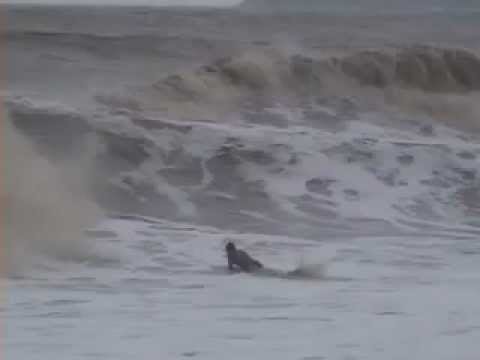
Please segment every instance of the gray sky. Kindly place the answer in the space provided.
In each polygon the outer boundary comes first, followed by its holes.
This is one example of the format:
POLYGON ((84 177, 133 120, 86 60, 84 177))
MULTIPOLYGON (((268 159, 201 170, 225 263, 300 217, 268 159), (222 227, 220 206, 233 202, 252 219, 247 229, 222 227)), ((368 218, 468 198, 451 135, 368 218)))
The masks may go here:
POLYGON ((101 4, 109 4, 138 5, 150 4, 153 5, 189 5, 193 6, 202 5, 225 6, 230 6, 238 3, 242 0, 85 0, 16 0, 0 0, 0 4, 3 3, 59 3, 66 4, 70 3, 75 4, 84 4, 88 3, 101 4))

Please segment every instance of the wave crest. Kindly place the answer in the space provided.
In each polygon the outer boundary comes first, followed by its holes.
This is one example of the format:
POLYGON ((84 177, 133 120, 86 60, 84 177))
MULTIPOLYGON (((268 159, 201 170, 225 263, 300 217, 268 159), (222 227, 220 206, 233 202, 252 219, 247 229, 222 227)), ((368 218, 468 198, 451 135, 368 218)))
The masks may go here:
POLYGON ((412 47, 392 54, 376 51, 367 51, 358 53, 339 60, 340 67, 343 72, 363 85, 382 87, 397 85, 435 92, 464 92, 480 90, 480 59, 472 53, 464 50, 454 49, 443 49, 428 47, 412 47))
POLYGON ((286 90, 295 84, 295 89, 304 90, 308 86, 314 85, 323 86, 328 77, 334 77, 337 81, 351 79, 362 85, 383 88, 389 86, 409 87, 434 92, 466 92, 480 90, 480 59, 474 54, 464 50, 454 49, 443 49, 423 46, 404 49, 393 53, 378 51, 363 51, 340 58, 317 59, 296 55, 289 57, 283 57, 277 52, 269 52, 253 56, 249 54, 238 58, 225 58, 198 69, 192 73, 172 75, 156 83, 155 87, 169 92, 187 100, 195 100, 214 96, 217 91, 230 89, 243 90, 266 93, 281 86, 286 90))
POLYGON ((362 51, 341 57, 315 58, 299 55, 286 55, 276 50, 246 53, 237 57, 223 58, 194 70, 168 76, 153 85, 153 96, 139 97, 141 106, 146 109, 152 108, 156 110, 161 102, 161 111, 188 118, 215 118, 235 110, 263 107, 279 102, 289 105, 302 104, 319 96, 354 96, 359 103, 380 108, 394 106, 405 111, 438 116, 444 120, 462 115, 468 124, 473 124, 478 113, 476 98, 480 89, 480 58, 474 53, 464 50, 418 46, 392 51, 362 51))

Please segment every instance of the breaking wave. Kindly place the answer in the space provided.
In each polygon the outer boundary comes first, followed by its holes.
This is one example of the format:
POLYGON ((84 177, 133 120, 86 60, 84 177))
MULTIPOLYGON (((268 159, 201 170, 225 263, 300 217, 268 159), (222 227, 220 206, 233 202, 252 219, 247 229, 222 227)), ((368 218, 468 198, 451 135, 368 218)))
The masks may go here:
MULTIPOLYGON (((11 123, 7 125, 7 182, 2 197, 7 205, 7 243, 14 265, 25 263, 38 254, 64 259, 89 259, 97 255, 82 232, 105 214, 119 216, 132 214, 213 227, 217 229, 318 239, 339 236, 403 234, 425 228, 435 235, 442 232, 439 222, 449 219, 465 225, 480 213, 475 201, 480 195, 475 162, 479 155, 461 128, 479 128, 480 58, 467 50, 426 47, 412 47, 392 51, 369 50, 342 56, 314 57, 287 54, 276 50, 252 51, 236 57, 223 58, 193 70, 169 76, 146 86, 125 89, 121 95, 93 93, 93 109, 77 111, 58 104, 48 105, 23 97, 9 98, 7 102, 11 123), (410 117, 408 111, 428 116, 410 117), (452 126, 447 132, 439 120, 452 126)), ((299 277, 316 277, 318 269, 298 267, 299 277)))

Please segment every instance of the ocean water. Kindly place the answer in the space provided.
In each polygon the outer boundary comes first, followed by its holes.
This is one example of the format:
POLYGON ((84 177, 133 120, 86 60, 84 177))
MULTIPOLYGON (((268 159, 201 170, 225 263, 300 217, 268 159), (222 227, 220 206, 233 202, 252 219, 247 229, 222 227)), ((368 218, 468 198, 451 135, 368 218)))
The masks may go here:
POLYGON ((445 11, 378 14, 360 13, 263 14, 235 9, 155 9, 143 7, 5 7, 6 82, 1 90, 6 109, 4 125, 5 171, 1 196, 5 206, 3 302, 0 308, 5 359, 246 359, 463 359, 477 359, 480 336, 479 274, 480 246, 480 141, 480 23, 474 10, 453 13, 445 11), (256 274, 228 273, 223 246, 231 240, 267 266, 256 274))
POLYGON ((314 0, 300 0, 296 1, 286 0, 244 0, 238 5, 242 10, 268 13, 275 12, 306 13, 311 12, 353 14, 367 14, 371 15, 386 14, 408 14, 412 15, 422 13, 422 14, 445 13, 450 15, 456 13, 471 14, 480 10, 477 2, 473 0, 424 0, 420 2, 411 0, 390 0, 386 1, 376 0, 339 0, 334 2, 314 0))

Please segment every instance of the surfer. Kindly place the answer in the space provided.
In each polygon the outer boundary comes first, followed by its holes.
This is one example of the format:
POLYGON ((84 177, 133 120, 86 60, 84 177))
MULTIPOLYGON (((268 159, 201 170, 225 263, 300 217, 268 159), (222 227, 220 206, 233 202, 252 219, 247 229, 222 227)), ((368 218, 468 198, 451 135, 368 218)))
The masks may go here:
POLYGON ((258 261, 249 256, 245 251, 236 248, 232 242, 228 242, 225 249, 226 249, 229 270, 233 271, 235 265, 242 271, 247 272, 251 272, 263 268, 263 265, 258 261))

